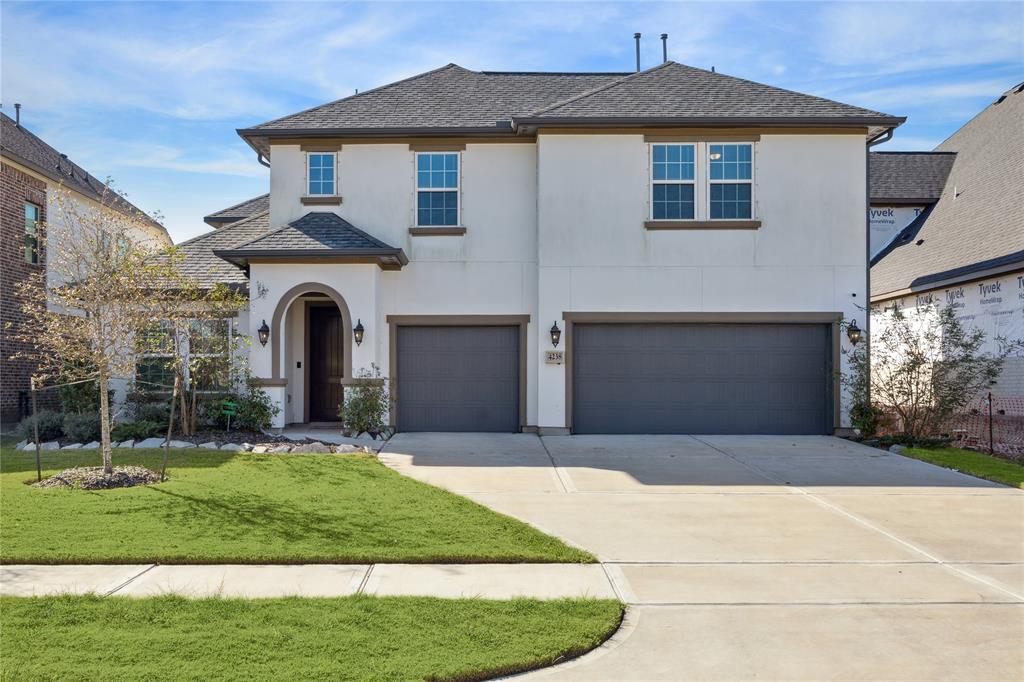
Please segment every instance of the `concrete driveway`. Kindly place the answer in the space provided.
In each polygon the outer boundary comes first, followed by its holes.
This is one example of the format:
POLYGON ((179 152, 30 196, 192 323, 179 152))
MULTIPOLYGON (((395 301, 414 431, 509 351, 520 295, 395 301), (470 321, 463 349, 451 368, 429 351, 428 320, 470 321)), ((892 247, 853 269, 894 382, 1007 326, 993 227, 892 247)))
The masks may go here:
POLYGON ((603 647, 579 659, 531 676, 567 680, 642 679, 1024 679, 1024 492, 829 437, 621 436, 536 437, 528 434, 398 434, 385 448, 381 460, 404 474, 452 490, 587 549, 599 556, 616 591, 630 606, 625 626, 603 647))

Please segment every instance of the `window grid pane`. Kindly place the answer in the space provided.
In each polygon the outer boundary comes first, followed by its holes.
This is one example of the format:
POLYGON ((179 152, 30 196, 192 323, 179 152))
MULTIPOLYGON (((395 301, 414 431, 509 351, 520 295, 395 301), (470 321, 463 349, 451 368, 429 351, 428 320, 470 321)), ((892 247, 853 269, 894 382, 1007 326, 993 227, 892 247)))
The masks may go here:
POLYGON ((695 149, 693 145, 652 145, 652 180, 693 180, 695 176, 695 149))
POLYGON ((417 189, 458 189, 458 153, 422 153, 417 155, 417 189))
POLYGON ((310 153, 308 157, 308 195, 333 195, 335 191, 335 155, 330 153, 322 154, 316 154, 310 153))
POLYGON ((752 180, 752 144, 714 144, 709 146, 710 174, 710 180, 752 180))
POLYGON ((421 226, 458 226, 458 202, 457 191, 419 191, 417 198, 417 224, 421 226))
POLYGON ((750 219, 752 214, 751 189, 750 183, 712 183, 710 187, 710 218, 715 219, 750 219))
POLYGON ((30 203, 24 203, 24 237, 23 241, 24 251, 24 258, 27 263, 34 264, 38 263, 38 229, 39 207, 30 203))
POLYGON ((694 192, 694 184, 676 184, 654 184, 653 189, 653 219, 657 220, 688 219, 693 219, 695 215, 694 192))

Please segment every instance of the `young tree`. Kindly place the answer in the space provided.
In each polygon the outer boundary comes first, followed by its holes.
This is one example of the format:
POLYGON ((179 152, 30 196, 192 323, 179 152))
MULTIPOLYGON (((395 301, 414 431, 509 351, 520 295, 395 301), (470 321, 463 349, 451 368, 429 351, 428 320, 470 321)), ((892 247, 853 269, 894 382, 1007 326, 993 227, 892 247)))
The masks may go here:
POLYGON ((850 354, 851 373, 843 380, 853 399, 856 415, 870 425, 880 412, 891 413, 898 417, 903 433, 915 437, 937 436, 951 416, 965 407, 968 402, 991 386, 1000 373, 1006 357, 1024 350, 1024 340, 996 337, 997 352, 982 352, 987 336, 981 330, 963 325, 957 317, 955 308, 931 303, 916 308, 911 315, 896 307, 872 312, 872 330, 869 367, 867 353, 861 348, 850 354), (871 394, 870 402, 859 399, 869 385, 871 394))
POLYGON ((179 272, 180 257, 172 251, 158 257, 155 245, 141 242, 139 224, 146 217, 128 210, 122 198, 111 190, 106 191, 97 205, 83 203, 64 189, 56 190, 47 229, 46 268, 36 278, 20 284, 28 323, 20 333, 32 348, 21 355, 35 362, 39 368, 34 380, 42 385, 86 379, 95 380, 99 397, 103 471, 113 473, 110 432, 111 416, 108 388, 112 379, 134 377, 137 352, 146 350, 147 331, 169 314, 203 310, 208 294, 179 272))

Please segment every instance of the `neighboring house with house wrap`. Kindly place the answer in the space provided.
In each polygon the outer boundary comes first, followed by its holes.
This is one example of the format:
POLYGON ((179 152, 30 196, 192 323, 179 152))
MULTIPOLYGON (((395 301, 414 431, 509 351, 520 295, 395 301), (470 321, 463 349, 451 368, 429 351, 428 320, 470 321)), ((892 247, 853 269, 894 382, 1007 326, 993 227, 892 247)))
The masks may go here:
MULTIPOLYGON (((928 197, 938 197, 913 222, 889 237, 888 243, 872 260, 871 276, 872 304, 876 307, 899 306, 908 312, 927 302, 956 305, 959 319, 985 332, 989 340, 986 349, 994 350, 996 336, 1024 340, 1024 121, 1024 83, 1011 88, 931 152, 898 157, 901 161, 914 156, 930 159, 926 163, 904 164, 885 183, 903 188, 906 194, 921 194, 905 188, 925 187, 928 197)), ((1002 373, 992 395, 1024 398, 1024 356, 1009 357, 1002 373)), ((875 166, 878 155, 872 155, 872 197, 875 193, 875 166)))
POLYGON ((19 284, 45 271, 50 285, 59 279, 53 269, 46 266, 53 260, 48 256, 60 248, 62 237, 70 227, 64 224, 60 201, 62 192, 78 209, 89 210, 105 207, 137 218, 137 243, 158 247, 171 245, 171 240, 165 228, 61 153, 21 125, 19 108, 18 121, 0 113, 0 176, 2 180, 2 197, 0 201, 3 252, 0 261, 0 317, 4 326, 0 343, 0 421, 6 425, 26 415, 30 376, 36 368, 30 361, 14 357, 23 347, 13 336, 26 321, 22 308, 24 302, 19 294, 19 284))
POLYGON ((850 425, 836 377, 843 361, 840 322, 861 316, 867 300, 867 144, 887 134, 905 119, 674 63, 635 73, 541 73, 475 72, 454 64, 238 132, 270 167, 270 194, 206 217, 217 229, 182 246, 195 272, 249 287, 249 312, 237 321, 254 340, 248 364, 281 410, 274 425, 335 420, 343 388, 373 364, 382 368, 394 387, 391 422, 398 430, 668 433, 833 433, 850 425), (263 327, 268 343, 255 341, 263 327))

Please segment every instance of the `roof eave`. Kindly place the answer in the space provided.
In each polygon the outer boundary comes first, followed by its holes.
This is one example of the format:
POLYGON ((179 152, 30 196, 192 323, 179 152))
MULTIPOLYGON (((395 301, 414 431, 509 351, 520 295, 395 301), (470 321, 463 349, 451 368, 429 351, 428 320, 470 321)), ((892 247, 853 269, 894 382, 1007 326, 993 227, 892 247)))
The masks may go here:
POLYGON ((214 250, 213 254, 241 268, 247 268, 251 259, 284 261, 297 259, 313 261, 329 259, 336 262, 350 259, 354 262, 364 262, 368 258, 375 258, 379 267, 384 270, 398 270, 408 264, 409 260, 403 249, 393 248, 389 249, 300 249, 278 250, 244 249, 230 249, 214 250))
POLYGON ((649 127, 690 126, 697 127, 762 126, 785 127, 874 127, 895 128, 906 121, 906 117, 880 116, 834 117, 623 117, 617 116, 595 117, 586 116, 582 117, 536 116, 515 119, 516 125, 555 127, 565 126, 578 127, 649 127))
POLYGON ((872 196, 869 203, 876 204, 910 206, 928 205, 937 203, 940 197, 896 197, 872 196))

